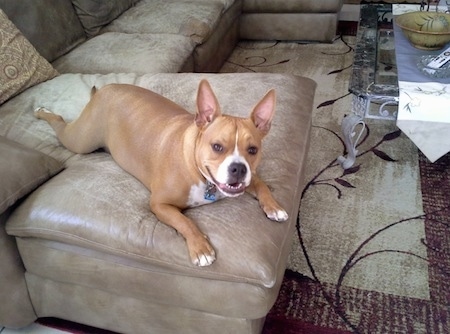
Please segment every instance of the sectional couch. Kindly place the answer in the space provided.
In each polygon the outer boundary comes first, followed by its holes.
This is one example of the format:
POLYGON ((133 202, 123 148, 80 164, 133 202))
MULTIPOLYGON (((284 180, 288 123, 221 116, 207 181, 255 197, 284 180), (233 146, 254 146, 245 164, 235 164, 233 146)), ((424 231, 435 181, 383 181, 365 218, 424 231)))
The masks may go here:
MULTIPOLYGON (((240 37, 260 39, 264 37, 247 29, 252 23, 241 21, 258 1, 223 0, 44 0, 20 1, 0 0, 0 257, 0 326, 19 328, 29 325, 40 317, 56 317, 122 333, 259 333, 280 289, 296 221, 308 148, 315 83, 308 78, 278 74, 212 74, 219 69, 240 37), (203 77, 209 80, 225 113, 245 117, 268 89, 275 88, 277 93, 277 112, 271 131, 265 140, 259 173, 272 189, 275 197, 286 209, 291 218, 285 223, 275 223, 267 219, 255 200, 247 194, 237 199, 228 199, 186 211, 210 237, 218 258, 212 266, 202 268, 193 266, 189 261, 184 240, 174 230, 158 221, 149 210, 148 201, 151 194, 134 178, 119 168, 107 153, 100 151, 85 155, 75 154, 62 147, 49 126, 33 117, 33 109, 43 106, 60 114, 68 121, 75 119, 88 101, 92 86, 100 87, 109 83, 128 83, 156 91, 195 113, 196 87, 203 77)), ((280 5, 303 3, 303 7, 282 8, 282 12, 316 7, 316 1, 278 1, 280 5)), ((308 39, 300 34, 291 34, 285 38, 308 39)), ((334 16, 338 13, 342 1, 335 1, 334 16)), ((277 1, 260 1, 261 5, 273 6, 277 1)), ((329 40, 330 34, 323 34, 323 41, 329 40)))

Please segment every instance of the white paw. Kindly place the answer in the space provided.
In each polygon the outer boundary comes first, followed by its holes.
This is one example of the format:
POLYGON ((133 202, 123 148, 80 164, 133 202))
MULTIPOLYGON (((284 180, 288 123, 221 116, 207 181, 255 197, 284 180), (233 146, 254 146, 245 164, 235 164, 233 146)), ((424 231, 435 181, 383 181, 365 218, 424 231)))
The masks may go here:
POLYGON ((48 113, 46 114, 51 114, 53 113, 44 107, 39 107, 34 110, 34 114, 36 118, 41 118, 42 115, 48 113))
POLYGON ((49 113, 51 112, 44 107, 37 107, 34 111, 35 113, 41 111, 49 112, 49 113))
POLYGON ((200 234, 188 239, 186 239, 191 260, 194 265, 202 267, 211 265, 216 260, 216 256, 215 252, 213 248, 209 242, 207 235, 200 234))
POLYGON ((194 262, 195 265, 202 267, 211 265, 215 260, 215 255, 208 255, 202 254, 204 255, 200 255, 194 262))
POLYGON ((285 221, 289 218, 289 217, 286 211, 282 209, 278 210, 276 210, 271 212, 267 214, 267 217, 272 220, 280 222, 285 221))

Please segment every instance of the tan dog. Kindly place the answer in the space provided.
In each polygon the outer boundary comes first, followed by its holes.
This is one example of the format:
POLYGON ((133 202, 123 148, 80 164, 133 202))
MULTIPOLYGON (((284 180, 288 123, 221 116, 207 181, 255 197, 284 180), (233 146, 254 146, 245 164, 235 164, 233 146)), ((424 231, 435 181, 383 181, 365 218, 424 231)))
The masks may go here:
POLYGON ((55 131, 58 138, 65 147, 76 153, 89 153, 100 148, 105 148, 122 168, 137 178, 151 191, 150 208, 159 220, 176 229, 186 240, 191 260, 195 265, 204 266, 212 264, 215 259, 215 252, 208 239, 191 220, 181 213, 183 209, 209 203, 224 197, 235 197, 247 191, 257 197, 268 218, 278 221, 285 221, 289 216, 273 198, 267 186, 256 176, 256 168, 261 158, 261 140, 269 131, 274 113, 275 101, 275 90, 270 90, 254 108, 248 119, 222 115, 217 99, 207 81, 203 79, 199 86, 197 97, 197 114, 193 115, 173 102, 151 91, 133 85, 110 84, 98 90, 92 89, 91 99, 77 119, 67 124, 61 116, 52 113, 43 108, 36 109, 36 117, 47 121, 55 131))

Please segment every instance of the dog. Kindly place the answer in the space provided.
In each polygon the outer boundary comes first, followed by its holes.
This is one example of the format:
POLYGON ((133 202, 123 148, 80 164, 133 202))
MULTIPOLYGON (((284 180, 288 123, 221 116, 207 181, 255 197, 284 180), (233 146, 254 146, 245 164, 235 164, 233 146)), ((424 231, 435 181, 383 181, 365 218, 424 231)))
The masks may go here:
POLYGON ((275 110, 275 90, 270 90, 256 105, 247 119, 222 114, 217 98, 207 80, 202 80, 199 84, 197 94, 197 112, 193 114, 166 98, 154 92, 137 86, 124 84, 110 84, 98 89, 92 88, 90 100, 76 120, 67 124, 62 117, 44 108, 35 109, 35 116, 48 122, 55 132, 58 139, 66 148, 75 153, 86 154, 102 148, 109 152, 119 166, 142 182, 151 192, 150 209, 160 221, 174 228, 185 238, 192 263, 198 266, 210 266, 216 259, 215 251, 206 235, 202 233, 195 223, 181 212, 185 209, 210 203, 225 197, 237 197, 246 191, 257 198, 262 209, 268 218, 275 221, 286 221, 289 215, 274 199, 268 187, 256 174, 256 169, 261 159, 261 142, 270 129, 275 110))

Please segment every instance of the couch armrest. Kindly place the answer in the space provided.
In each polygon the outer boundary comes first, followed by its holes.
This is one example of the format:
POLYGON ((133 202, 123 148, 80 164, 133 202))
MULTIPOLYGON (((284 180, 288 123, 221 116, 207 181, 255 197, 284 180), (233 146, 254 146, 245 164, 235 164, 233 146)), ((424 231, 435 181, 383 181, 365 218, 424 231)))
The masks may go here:
POLYGON ((18 328, 26 326, 30 324, 37 318, 30 300, 24 274, 25 271, 18 251, 14 237, 7 235, 4 226, 11 210, 8 210, 0 215, 0 298, 2 305, 0 309, 0 326, 11 328, 18 328))
POLYGON ((63 168, 62 164, 50 157, 0 136, 0 155, 2 159, 0 163, 0 300, 2 304, 0 311, 0 326, 15 328, 26 326, 33 322, 37 318, 29 297, 24 274, 25 270, 14 238, 6 234, 5 227, 6 221, 12 211, 17 206, 16 202, 33 190, 63 168))

